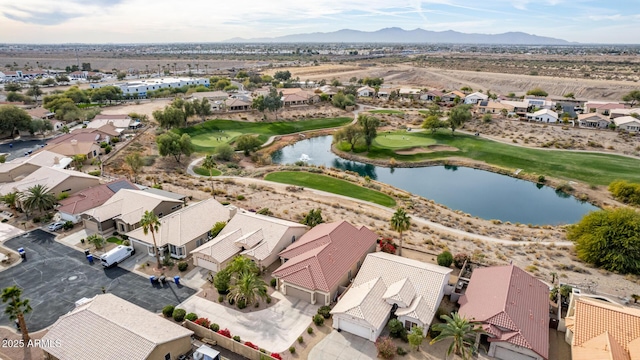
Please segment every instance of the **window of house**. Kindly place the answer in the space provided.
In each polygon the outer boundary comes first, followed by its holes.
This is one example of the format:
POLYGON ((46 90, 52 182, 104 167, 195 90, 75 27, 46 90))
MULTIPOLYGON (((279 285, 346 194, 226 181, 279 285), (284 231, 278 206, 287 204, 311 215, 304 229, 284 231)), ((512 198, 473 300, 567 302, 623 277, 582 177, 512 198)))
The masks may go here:
POLYGON ((125 232, 125 229, 124 224, 120 223, 119 225, 120 229, 121 232, 125 232))
POLYGON ((158 214, 158 217, 162 217, 163 215, 162 211, 161 213, 158 214))
POLYGON ((198 247, 202 245, 203 241, 202 239, 197 239, 196 243, 196 247, 198 247))
POLYGON ((295 242, 296 238, 295 236, 296 235, 292 236, 292 242, 291 240, 292 243, 295 242))

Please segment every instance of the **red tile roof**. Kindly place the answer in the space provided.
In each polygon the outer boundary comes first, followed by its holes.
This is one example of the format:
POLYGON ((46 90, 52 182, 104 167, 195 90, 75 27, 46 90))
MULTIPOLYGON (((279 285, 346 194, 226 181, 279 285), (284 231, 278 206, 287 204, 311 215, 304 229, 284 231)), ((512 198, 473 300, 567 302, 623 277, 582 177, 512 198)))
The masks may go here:
POLYGON ((495 336, 489 341, 504 341, 530 349, 546 359, 548 358, 549 339, 548 335, 549 313, 549 287, 523 270, 513 265, 474 269, 469 285, 459 302, 460 306, 459 313, 467 318, 483 323, 485 330, 495 336))
POLYGON ((67 198, 59 201, 61 206, 57 208, 58 211, 74 215, 79 214, 93 208, 103 205, 115 192, 108 186, 115 184, 119 185, 115 189, 125 188, 132 189, 137 189, 137 187, 132 183, 125 179, 120 179, 107 184, 95 186, 74 194, 67 198), (122 182, 124 184, 118 184, 122 182))
POLYGON ((289 260, 274 271, 272 275, 292 284, 311 290, 330 291, 336 286, 349 269, 375 245, 378 235, 364 226, 358 228, 345 221, 318 225, 305 234, 297 241, 281 252, 280 256, 289 260))

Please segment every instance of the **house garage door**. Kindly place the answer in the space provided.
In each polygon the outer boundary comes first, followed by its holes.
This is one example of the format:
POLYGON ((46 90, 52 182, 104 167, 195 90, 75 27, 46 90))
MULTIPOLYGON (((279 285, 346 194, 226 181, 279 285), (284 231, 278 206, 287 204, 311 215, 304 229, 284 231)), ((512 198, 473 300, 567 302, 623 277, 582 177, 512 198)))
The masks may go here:
POLYGON ((218 272, 218 264, 208 260, 201 258, 197 257, 195 258, 197 261, 196 266, 199 266, 206 269, 216 272, 218 272))
POLYGON ((497 346, 499 347, 496 347, 495 356, 493 356, 497 359, 504 360, 536 360, 536 358, 528 355, 513 351, 513 350, 508 349, 501 347, 497 346))
POLYGON ((371 329, 369 328, 342 318, 339 318, 339 328, 343 331, 359 336, 368 340, 370 340, 371 334, 371 329))
POLYGON ((285 283, 286 291, 286 296, 290 296, 303 300, 307 302, 311 302, 311 295, 309 292, 296 288, 289 286, 288 287, 285 283))

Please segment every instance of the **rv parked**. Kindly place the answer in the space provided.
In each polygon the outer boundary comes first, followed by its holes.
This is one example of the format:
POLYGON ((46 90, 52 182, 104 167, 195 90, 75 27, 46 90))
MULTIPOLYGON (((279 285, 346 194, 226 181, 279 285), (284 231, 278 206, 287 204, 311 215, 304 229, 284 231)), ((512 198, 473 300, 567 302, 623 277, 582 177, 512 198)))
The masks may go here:
POLYGON ((135 253, 135 250, 130 246, 120 245, 101 256, 101 262, 104 267, 110 267, 119 263, 135 253))

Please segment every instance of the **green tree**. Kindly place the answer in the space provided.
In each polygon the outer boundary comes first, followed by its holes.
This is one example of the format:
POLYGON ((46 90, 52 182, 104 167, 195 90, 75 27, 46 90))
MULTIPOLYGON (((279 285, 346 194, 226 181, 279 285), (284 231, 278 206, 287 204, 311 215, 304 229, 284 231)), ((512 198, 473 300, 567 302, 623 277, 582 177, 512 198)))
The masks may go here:
POLYGON ((438 265, 445 267, 450 267, 454 260, 453 256, 450 252, 445 250, 446 251, 441 252, 437 257, 437 261, 438 265))
POLYGON ((607 209, 591 212, 583 217, 581 221, 567 229, 567 238, 575 242, 575 249, 579 258, 586 262, 613 272, 640 274, 640 213, 630 208, 607 209))
POLYGON ((347 141, 350 145, 350 151, 353 151, 356 144, 360 138, 364 135, 363 132, 362 127, 356 124, 352 124, 334 133, 334 139, 339 142, 340 141, 347 141))
POLYGON ((215 152, 215 157, 220 160, 225 161, 231 161, 233 157, 234 153, 234 151, 232 147, 228 144, 224 143, 216 147, 215 152))
POLYGON ((120 80, 118 81, 125 79, 127 75, 125 72, 121 71, 117 73, 117 80, 120 80))
POLYGON ((242 300, 244 300, 245 304, 249 305, 254 303, 260 299, 265 300, 267 296, 267 285, 265 281, 259 277, 253 272, 241 272, 233 285, 231 285, 229 293, 227 296, 228 299, 232 299, 237 303, 242 300))
POLYGON ((2 196, 2 202, 3 202, 11 209, 17 209, 19 203, 20 197, 19 193, 17 192, 10 192, 2 196))
POLYGON ((472 116, 468 105, 458 105, 451 109, 449 116, 448 124, 452 131, 452 134, 454 134, 456 128, 460 128, 467 121, 471 120, 472 116))
POLYGON ((4 85, 4 90, 7 92, 21 92, 22 90, 22 86, 18 83, 8 83, 4 85))
POLYGON ((357 120, 358 124, 362 127, 363 134, 367 148, 368 152, 373 141, 377 135, 377 129, 380 125, 380 122, 378 118, 369 115, 359 114, 357 120))
POLYGON ((175 160, 180 164, 181 155, 190 156, 194 151, 190 136, 186 133, 181 136, 171 131, 158 136, 156 140, 158 146, 158 150, 161 156, 174 156, 175 160))
POLYGON ((86 161, 87 158, 85 154, 77 154, 72 157, 72 162, 74 163, 74 167, 79 170, 80 169, 82 168, 82 164, 86 161))
POLYGON ((37 101, 39 96, 41 96, 43 93, 37 80, 32 80, 29 84, 29 88, 26 93, 26 95, 31 96, 37 101))
POLYGON ((31 122, 30 128, 29 130, 32 135, 38 133, 39 133, 44 136, 44 132, 49 131, 53 129, 53 127, 50 121, 45 119, 46 120, 38 119, 33 119, 31 122))
POLYGON ((276 88, 271 88, 269 93, 264 99, 264 105, 267 110, 274 112, 276 120, 278 119, 277 114, 278 110, 284 106, 284 101, 283 103, 282 96, 283 96, 282 92, 277 92, 276 88))
POLYGON ((86 241, 90 244, 94 245, 95 249, 100 249, 104 247, 106 243, 105 239, 99 235, 97 234, 94 234, 87 236, 86 241))
POLYGON ((628 103, 632 108, 636 103, 640 102, 640 90, 633 90, 623 96, 622 100, 628 103))
POLYGON ((30 212, 37 210, 41 213, 49 209, 53 208, 57 201, 55 196, 49 192, 49 189, 45 185, 37 184, 33 186, 28 188, 25 193, 22 194, 22 203, 26 210, 30 212))
POLYGON ((331 99, 333 105, 341 109, 347 109, 345 108, 349 106, 353 106, 356 104, 356 100, 354 95, 352 94, 345 94, 341 91, 334 95, 333 94, 332 101, 331 99))
POLYGON ((472 354, 472 348, 475 342, 476 333, 484 333, 479 323, 475 322, 471 322, 467 319, 460 316, 457 312, 452 314, 452 316, 442 314, 441 319, 445 320, 445 323, 440 323, 432 325, 432 330, 441 332, 429 344, 433 344, 442 340, 453 340, 447 351, 447 355, 454 353, 461 356, 463 360, 471 358, 472 354))
POLYGON ((535 88, 530 90, 525 94, 530 95, 544 97, 548 97, 548 93, 540 88, 538 87, 535 88))
POLYGON ((160 259, 159 250, 156 242, 155 233, 157 233, 161 224, 158 218, 155 213, 151 211, 146 210, 142 217, 140 221, 140 226, 142 227, 144 235, 146 235, 150 232, 151 233, 154 247, 154 251, 157 263, 157 269, 161 269, 161 263, 160 259))
POLYGON ((422 343, 424 339, 424 335, 422 327, 419 327, 414 325, 408 335, 408 340, 410 344, 414 349, 415 350, 419 350, 419 347, 422 343))
POLYGON ((281 81, 283 81, 283 82, 288 80, 291 78, 291 74, 289 70, 284 70, 286 71, 277 71, 274 75, 274 79, 281 81))
POLYGON ((56 82, 61 83, 66 83, 70 82, 70 79, 65 75, 56 75, 55 80, 56 82))
POLYGON ((54 78, 47 78, 42 81, 42 85, 46 86, 55 85, 56 81, 54 78))
POLYGON ((224 269, 216 274, 213 279, 213 283, 217 290, 219 294, 226 294, 229 292, 229 288, 231 283, 231 272, 226 269, 224 269))
POLYGON ((198 115, 201 119, 203 122, 206 118, 206 117, 211 115, 212 113, 211 106, 207 98, 202 98, 200 101, 196 100, 193 101, 193 107, 196 115, 198 115))
POLYGON ((185 111, 181 107, 173 106, 168 106, 163 110, 155 110, 152 114, 154 118, 162 128, 169 129, 176 127, 181 127, 185 125, 187 117, 185 111))
POLYGON ((218 221, 220 222, 216 222, 210 231, 210 233, 211 237, 215 238, 224 228, 226 226, 226 222, 222 221, 218 221))
POLYGON ((563 95, 566 98, 571 99, 575 99, 575 96, 573 92, 570 92, 563 95))
POLYGON ((308 226, 312 228, 322 223, 324 223, 324 219, 322 217, 321 209, 319 208, 317 209, 311 209, 305 216, 301 222, 303 224, 308 226))
POLYGON ((105 86, 94 90, 91 95, 91 100, 94 102, 103 103, 107 101, 110 103, 113 101, 117 101, 122 99, 122 91, 119 87, 113 86, 105 86))
POLYGON ((26 131, 30 130, 31 126, 31 116, 24 110, 11 105, 0 105, 0 133, 10 133, 12 138, 16 131, 26 131))
POLYGON ((266 109, 265 99, 263 95, 261 95, 259 96, 254 98, 252 102, 252 108, 264 113, 266 109))
POLYGON ((255 274, 259 273, 259 269, 255 262, 247 257, 240 255, 234 257, 227 267, 232 274, 243 274, 250 273, 255 274))
POLYGON ((204 160, 201 166, 209 171, 209 179, 211 184, 211 188, 212 194, 214 189, 213 180, 213 171, 216 167, 216 163, 214 157, 211 155, 207 155, 204 160))
POLYGON ((248 134, 244 134, 237 138, 235 144, 236 142, 236 149, 244 152, 245 156, 247 156, 253 151, 257 150, 263 143, 256 137, 248 134))
POLYGON ((432 133, 435 133, 439 128, 443 128, 445 125, 445 123, 439 119, 440 118, 434 115, 431 115, 426 117, 422 125, 422 128, 426 129, 430 129, 432 133))
POLYGON ((144 165, 144 162, 140 153, 138 152, 134 152, 126 156, 124 160, 127 165, 132 173, 134 177, 134 182, 137 182, 137 175, 144 165))
POLYGON ((409 229, 411 225, 411 221, 409 216, 403 208, 398 208, 395 212, 390 220, 390 225, 393 230, 399 232, 399 238, 398 255, 400 256, 402 255, 403 233, 409 229))
POLYGON ((1 298, 3 303, 6 303, 5 314, 8 315, 9 319, 13 321, 18 320, 18 324, 22 335, 22 339, 26 344, 30 339, 24 315, 29 313, 33 310, 28 299, 21 300, 22 290, 16 286, 12 286, 3 289, 1 298))

